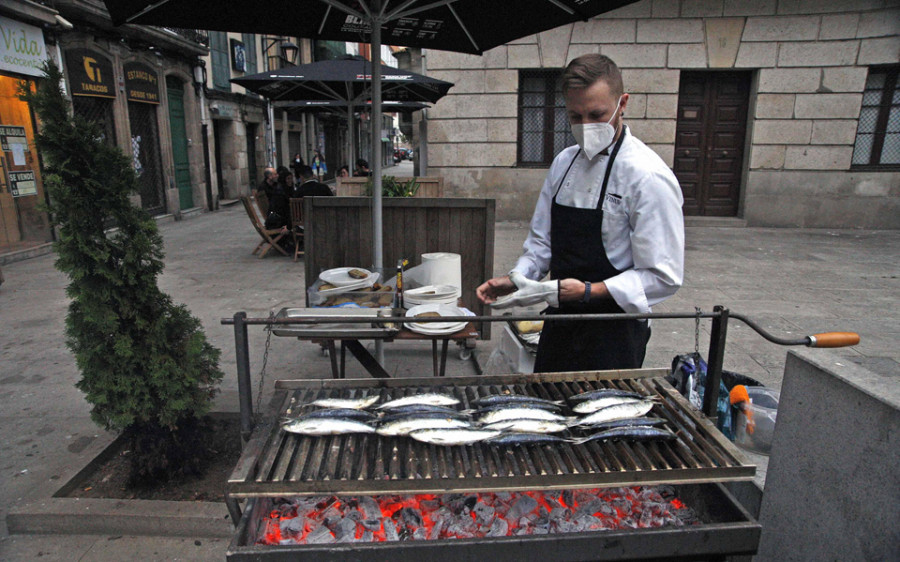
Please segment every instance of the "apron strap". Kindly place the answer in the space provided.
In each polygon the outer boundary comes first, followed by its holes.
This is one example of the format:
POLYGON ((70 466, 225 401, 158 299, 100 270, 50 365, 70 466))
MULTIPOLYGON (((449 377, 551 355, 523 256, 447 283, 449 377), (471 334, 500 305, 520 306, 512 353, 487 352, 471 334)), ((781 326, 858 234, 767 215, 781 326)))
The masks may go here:
POLYGON ((602 208, 603 203, 606 195, 608 183, 613 165, 613 163, 622 145, 627 132, 627 126, 623 124, 623 131, 615 145, 610 157, 605 173, 599 198, 597 208, 602 208))

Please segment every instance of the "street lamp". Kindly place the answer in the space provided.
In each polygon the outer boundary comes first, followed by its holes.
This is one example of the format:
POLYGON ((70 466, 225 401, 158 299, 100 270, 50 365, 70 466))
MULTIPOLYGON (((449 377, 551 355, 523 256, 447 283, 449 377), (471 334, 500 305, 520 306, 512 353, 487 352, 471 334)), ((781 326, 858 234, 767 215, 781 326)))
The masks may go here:
MULTIPOLYGON (((297 57, 299 53, 299 47, 284 37, 280 36, 273 37, 263 36, 264 52, 264 72, 288 65, 292 66, 296 64, 297 57), (278 55, 270 57, 269 50, 278 44, 278 55)), ((267 165, 273 168, 276 164, 276 151, 274 113, 271 101, 266 99, 268 126, 266 130, 266 155, 267 165)))

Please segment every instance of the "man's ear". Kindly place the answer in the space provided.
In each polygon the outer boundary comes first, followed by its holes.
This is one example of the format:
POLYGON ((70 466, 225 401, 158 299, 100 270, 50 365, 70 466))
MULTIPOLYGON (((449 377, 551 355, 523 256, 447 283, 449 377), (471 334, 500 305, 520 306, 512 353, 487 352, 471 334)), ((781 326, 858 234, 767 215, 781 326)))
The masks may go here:
POLYGON ((621 100, 619 110, 620 115, 623 115, 625 111, 629 98, 630 97, 628 93, 623 93, 621 97, 621 100))

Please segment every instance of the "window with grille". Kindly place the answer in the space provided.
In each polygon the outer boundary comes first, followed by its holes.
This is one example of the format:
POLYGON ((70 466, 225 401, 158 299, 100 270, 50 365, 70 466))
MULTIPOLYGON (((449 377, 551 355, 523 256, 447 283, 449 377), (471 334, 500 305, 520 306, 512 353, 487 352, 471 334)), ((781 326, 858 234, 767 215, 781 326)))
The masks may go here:
POLYGON ((518 162, 520 166, 531 166, 542 167, 549 166, 557 154, 566 147, 575 144, 575 140, 571 133, 566 113, 564 100, 559 79, 562 73, 561 68, 552 70, 521 70, 519 76, 518 129, 518 162))
POLYGON ((888 168, 895 169, 900 167, 900 89, 898 89, 898 75, 900 75, 900 66, 870 68, 867 80, 861 108, 852 161, 852 165, 857 168, 888 168))
POLYGON ((86 96, 73 96, 73 110, 75 114, 80 116, 89 121, 95 122, 99 125, 103 139, 106 143, 112 146, 116 146, 115 124, 114 119, 113 100, 105 98, 86 96))

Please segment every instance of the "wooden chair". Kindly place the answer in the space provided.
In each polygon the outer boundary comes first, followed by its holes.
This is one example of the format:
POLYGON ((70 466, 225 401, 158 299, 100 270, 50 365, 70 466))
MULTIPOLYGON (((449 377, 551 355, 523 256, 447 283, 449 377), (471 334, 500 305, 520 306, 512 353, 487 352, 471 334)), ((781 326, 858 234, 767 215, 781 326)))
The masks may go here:
POLYGON ((241 200, 249 217, 254 227, 263 239, 253 251, 252 254, 258 254, 257 258, 263 258, 270 249, 274 248, 285 256, 289 256, 288 252, 281 247, 278 243, 287 233, 281 229, 265 229, 265 220, 255 200, 247 196, 242 196, 241 200))
POLYGON ((294 240, 294 261, 297 261, 299 255, 304 254, 303 244, 304 240, 304 230, 302 214, 303 202, 303 198, 290 198, 290 207, 292 227, 292 233, 294 240))

